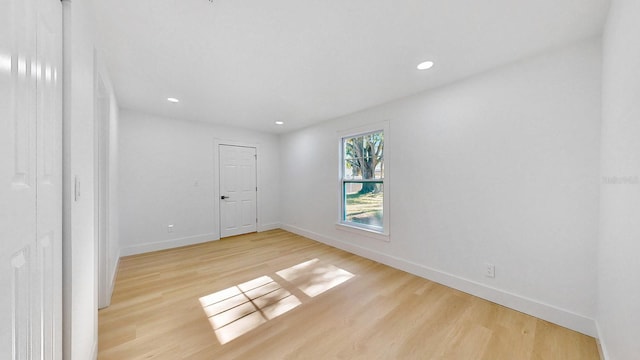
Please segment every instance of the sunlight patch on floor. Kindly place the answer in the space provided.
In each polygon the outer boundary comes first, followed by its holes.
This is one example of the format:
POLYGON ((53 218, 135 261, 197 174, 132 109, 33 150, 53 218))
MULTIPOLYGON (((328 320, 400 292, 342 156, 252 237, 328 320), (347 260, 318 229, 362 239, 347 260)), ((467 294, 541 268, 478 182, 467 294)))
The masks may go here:
POLYGON ((248 332, 262 324, 298 306, 302 303, 293 295, 268 276, 264 276, 211 294, 200 298, 200 302, 220 343, 224 344, 248 332))
MULTIPOLYGON (((219 342, 223 345, 245 334, 263 324, 301 305, 302 301, 271 277, 266 275, 199 298, 200 303, 214 331, 219 342)), ((351 279, 354 275, 347 271, 331 265, 323 264, 316 258, 276 272, 277 276, 281 277, 293 292, 299 290, 309 297, 314 297, 351 279)))
POLYGON ((351 279, 354 275, 347 271, 336 267, 330 264, 323 264, 316 258, 277 272, 276 274, 291 283, 295 285, 309 297, 314 297, 351 279))

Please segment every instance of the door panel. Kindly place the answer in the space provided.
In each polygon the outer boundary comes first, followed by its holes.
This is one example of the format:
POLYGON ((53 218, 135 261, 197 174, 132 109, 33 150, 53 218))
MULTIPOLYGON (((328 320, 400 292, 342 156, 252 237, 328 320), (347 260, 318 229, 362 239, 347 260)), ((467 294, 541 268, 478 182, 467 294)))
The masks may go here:
POLYGON ((62 285, 61 281, 62 257, 61 253, 62 165, 62 132, 61 128, 62 117, 62 10, 60 1, 50 0, 39 0, 37 43, 38 70, 37 79, 37 201, 37 268, 39 273, 36 292, 40 298, 34 302, 33 316, 33 327, 37 330, 33 340, 40 347, 41 359, 60 359, 61 351, 61 296, 62 285))
POLYGON ((256 148, 250 147, 219 145, 220 195, 226 197, 220 201, 221 238, 236 235, 257 231, 256 211, 256 201, 257 197, 256 182, 256 148))
POLYGON ((7 345, 2 350, 3 355, 11 355, 11 359, 28 359, 30 355, 30 300, 31 298, 28 285, 30 280, 30 249, 28 245, 16 253, 10 260, 11 272, 11 298, 6 300, 11 301, 10 306, 3 307, 3 313, 7 310, 11 309, 10 320, 3 324, 3 345, 7 345), (4 326, 10 325, 10 331, 5 331, 4 326), (4 344, 8 340, 9 344, 4 344))
POLYGON ((35 141, 36 113, 36 79, 35 75, 36 53, 36 13, 35 0, 0 1, 0 119, 2 126, 0 133, 0 275, 0 289, 9 289, 0 293, 0 359, 28 359, 31 355, 31 288, 30 284, 33 248, 36 237, 35 141))
POLYGON ((62 54, 61 29, 62 11, 60 2, 55 0, 2 0, 0 4, 0 118, 2 129, 0 133, 0 226, 0 289, 7 289, 0 292, 0 359, 61 359, 61 191, 61 125, 62 105, 61 74, 62 54))
POLYGON ((255 226, 256 220, 255 216, 255 212, 256 208, 255 203, 252 199, 248 201, 246 200, 242 202, 243 209, 242 210, 242 220, 241 225, 245 227, 255 226))

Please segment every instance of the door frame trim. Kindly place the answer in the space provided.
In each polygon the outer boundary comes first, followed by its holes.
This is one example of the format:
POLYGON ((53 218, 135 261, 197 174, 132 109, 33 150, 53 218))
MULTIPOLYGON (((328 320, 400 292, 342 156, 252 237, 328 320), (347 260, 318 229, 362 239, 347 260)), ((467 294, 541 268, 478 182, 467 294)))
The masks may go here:
POLYGON ((262 216, 261 205, 262 204, 261 193, 262 185, 261 180, 260 161, 260 145, 257 143, 244 142, 214 138, 213 147, 213 157, 214 187, 213 192, 214 196, 213 200, 214 210, 214 217, 215 225, 219 240, 221 237, 220 206, 220 181, 219 146, 223 145, 252 148, 255 148, 256 152, 256 161, 255 165, 256 169, 256 184, 257 188, 256 199, 256 215, 257 219, 256 224, 256 231, 259 232, 261 227, 262 216))
POLYGON ((96 271, 97 310, 110 306, 111 290, 109 268, 109 258, 108 254, 112 237, 110 230, 110 209, 112 205, 110 201, 111 196, 110 191, 110 144, 111 138, 109 129, 112 113, 111 100, 105 79, 99 65, 97 52, 94 48, 94 117, 93 121, 94 131, 94 162, 93 166, 94 184, 94 239, 95 243, 96 271), (106 114, 99 111, 106 109, 106 114))

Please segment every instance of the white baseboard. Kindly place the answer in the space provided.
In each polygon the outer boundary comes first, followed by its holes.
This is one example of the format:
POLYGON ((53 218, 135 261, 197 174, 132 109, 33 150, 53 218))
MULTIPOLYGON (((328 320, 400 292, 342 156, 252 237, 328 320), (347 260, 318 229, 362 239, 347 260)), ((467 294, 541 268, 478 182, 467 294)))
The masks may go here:
POLYGON ((601 360, 607 360, 611 358, 609 357, 604 339, 602 335, 601 329, 597 320, 596 319, 595 323, 597 331, 597 335, 596 340, 598 348, 599 353, 601 360))
POLYGON ((192 245, 215 240, 219 240, 219 234, 209 233, 211 234, 204 234, 181 238, 155 242, 150 242, 121 248, 120 255, 121 257, 168 249, 184 246, 192 245))
POLYGON ((273 230, 281 228, 281 224, 279 223, 270 223, 268 224, 263 224, 259 225, 258 230, 258 232, 262 232, 266 231, 273 230))
POLYGON ((107 306, 109 306, 110 305, 113 292, 117 275, 119 269, 120 259, 121 256, 119 251, 116 257, 115 265, 113 267, 113 271, 110 277, 110 281, 108 285, 108 297, 107 306))
POLYGON ((92 348, 91 356, 90 359, 97 360, 98 356, 98 342, 97 338, 98 334, 96 332, 96 338, 94 341, 92 348))
POLYGON ((413 262, 408 260, 382 253, 310 231, 291 225, 283 224, 280 228, 346 251, 384 264, 410 273, 444 285, 519 311, 594 337, 598 336, 594 319, 532 299, 489 286, 413 262))
POLYGON ((116 258, 115 265, 113 268, 113 271, 110 278, 110 295, 113 291, 113 288, 115 284, 116 279, 119 268, 120 260, 120 256, 121 258, 120 252, 119 252, 116 258))

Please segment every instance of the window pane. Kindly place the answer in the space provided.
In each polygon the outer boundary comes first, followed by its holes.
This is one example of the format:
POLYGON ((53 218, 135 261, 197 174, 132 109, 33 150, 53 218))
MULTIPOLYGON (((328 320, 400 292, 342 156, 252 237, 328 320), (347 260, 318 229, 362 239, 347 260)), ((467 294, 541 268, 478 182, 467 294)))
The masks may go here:
POLYGON ((383 183, 343 183, 345 198, 344 210, 345 208, 344 221, 349 222, 383 228, 383 183))
POLYGON ((384 148, 384 137, 383 132, 372 133, 343 139, 343 157, 344 161, 343 168, 343 173, 344 179, 380 179, 384 178, 384 156, 383 152, 384 148))

